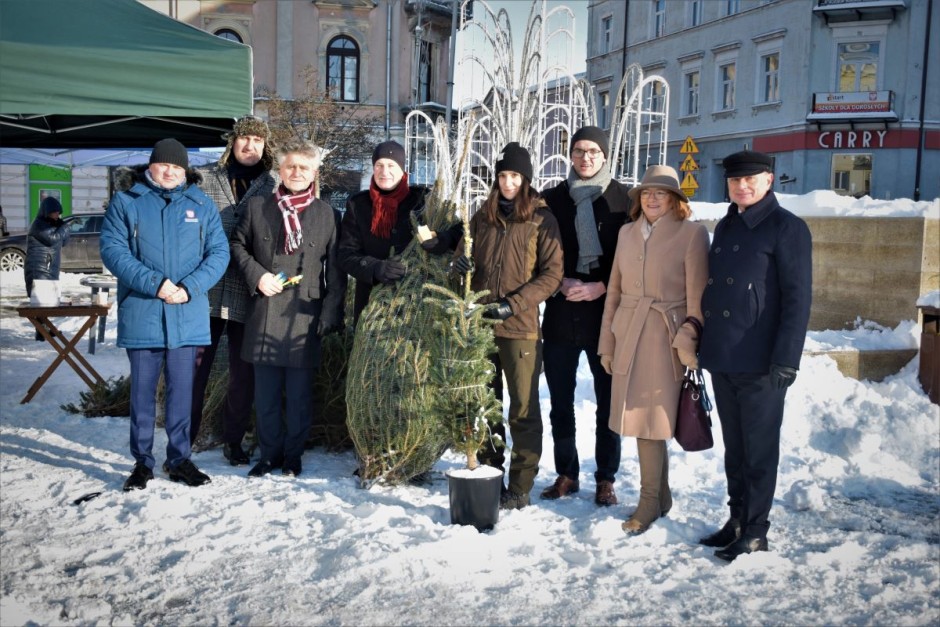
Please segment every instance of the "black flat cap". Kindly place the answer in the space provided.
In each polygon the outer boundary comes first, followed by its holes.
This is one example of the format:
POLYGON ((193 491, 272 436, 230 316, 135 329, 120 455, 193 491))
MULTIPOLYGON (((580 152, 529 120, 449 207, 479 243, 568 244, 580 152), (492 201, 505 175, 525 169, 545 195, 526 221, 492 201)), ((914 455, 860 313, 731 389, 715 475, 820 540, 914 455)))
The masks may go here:
POLYGON ((722 164, 725 171, 725 178, 748 176, 763 172, 773 172, 773 159, 769 155, 754 151, 746 150, 734 153, 724 158, 722 164))

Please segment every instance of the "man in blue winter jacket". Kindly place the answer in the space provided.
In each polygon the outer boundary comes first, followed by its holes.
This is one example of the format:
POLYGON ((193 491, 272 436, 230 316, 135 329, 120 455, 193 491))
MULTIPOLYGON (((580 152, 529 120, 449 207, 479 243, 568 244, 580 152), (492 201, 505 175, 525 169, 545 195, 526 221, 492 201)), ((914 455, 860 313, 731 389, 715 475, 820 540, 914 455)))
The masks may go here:
POLYGON ((780 206, 771 188, 774 181, 772 157, 757 151, 740 151, 723 159, 730 203, 726 216, 717 223, 709 255, 709 277, 701 300, 705 321, 699 349, 699 362, 711 375, 725 449, 724 461, 731 517, 720 530, 700 539, 702 545, 718 547, 715 556, 730 562, 742 554, 768 550, 769 515, 775 491, 786 390, 796 379, 809 319, 812 294, 812 241, 806 222, 780 206))
POLYGON ((152 451, 156 418, 156 390, 161 368, 164 372, 166 396, 165 419, 168 441, 164 469, 171 480, 196 487, 211 480, 190 461, 190 415, 196 348, 210 343, 208 290, 223 276, 229 260, 229 248, 215 203, 197 186, 199 174, 189 168, 186 147, 170 137, 156 142, 148 166, 119 171, 118 190, 108 207, 100 239, 102 262, 118 278, 118 346, 126 348, 131 369, 130 448, 136 464, 123 490, 144 489, 152 477, 155 461, 152 451))

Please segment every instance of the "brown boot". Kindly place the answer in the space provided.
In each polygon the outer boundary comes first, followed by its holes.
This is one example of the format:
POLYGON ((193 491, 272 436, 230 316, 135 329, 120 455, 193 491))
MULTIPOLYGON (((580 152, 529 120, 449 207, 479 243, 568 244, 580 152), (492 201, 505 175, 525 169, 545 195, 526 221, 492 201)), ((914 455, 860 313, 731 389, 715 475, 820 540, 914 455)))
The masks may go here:
POLYGON ((626 522, 622 524, 622 529, 633 536, 645 532, 654 521, 660 517, 662 511, 660 501, 660 496, 662 481, 663 460, 665 453, 665 442, 661 440, 652 440, 637 438, 637 445, 641 479, 640 500, 636 510, 626 522))
POLYGON ((543 490, 540 495, 541 499, 554 500, 563 497, 569 494, 577 493, 579 490, 579 481, 570 478, 564 475, 559 475, 556 479, 553 485, 543 490))
POLYGON ((664 443, 663 463, 660 494, 661 517, 665 517, 671 509, 673 504, 671 492, 669 485, 669 469, 668 448, 664 443))
POLYGON ((595 503, 600 506, 609 506, 618 504, 618 500, 615 493, 613 483, 612 481, 601 480, 597 482, 595 498, 595 503))

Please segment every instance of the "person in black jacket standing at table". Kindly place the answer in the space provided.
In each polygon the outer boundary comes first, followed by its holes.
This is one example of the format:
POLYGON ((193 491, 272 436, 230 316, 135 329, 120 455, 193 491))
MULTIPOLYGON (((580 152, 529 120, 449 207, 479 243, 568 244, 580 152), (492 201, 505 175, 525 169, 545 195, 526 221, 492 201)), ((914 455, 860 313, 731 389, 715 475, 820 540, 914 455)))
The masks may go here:
POLYGON ((786 390, 796 378, 809 320, 812 295, 812 242, 806 222, 780 206, 771 188, 774 181, 772 157, 758 152, 743 151, 727 156, 723 161, 731 204, 725 217, 717 224, 709 254, 709 276, 702 299, 704 326, 699 351, 699 362, 711 375, 725 448, 725 472, 728 484, 730 518, 720 530, 699 540, 701 544, 719 548, 714 555, 729 562, 746 553, 768 550, 769 515, 775 491, 786 390))
POLYGON ((556 499, 579 491, 579 460, 576 448, 574 398, 580 353, 585 352, 591 369, 597 406, 595 439, 596 483, 595 503, 604 507, 618 503, 613 486, 621 455, 621 436, 609 428, 611 377, 601 365, 597 351, 607 283, 610 276, 620 228, 628 221, 628 187, 612 179, 607 159, 609 148, 605 133, 599 127, 587 126, 576 132, 571 139, 571 169, 567 180, 543 193, 543 197, 558 221, 564 256, 564 278, 560 291, 546 301, 542 327, 545 373, 551 399, 551 419, 555 467, 558 475, 554 483, 540 494, 542 499, 556 499))

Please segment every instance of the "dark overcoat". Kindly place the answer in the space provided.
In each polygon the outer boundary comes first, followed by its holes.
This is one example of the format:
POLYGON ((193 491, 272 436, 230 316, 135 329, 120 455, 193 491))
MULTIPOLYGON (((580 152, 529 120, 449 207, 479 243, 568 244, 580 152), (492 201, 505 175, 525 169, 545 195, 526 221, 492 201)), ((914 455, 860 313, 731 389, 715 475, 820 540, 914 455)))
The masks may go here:
POLYGON ((313 368, 319 365, 321 344, 317 331, 320 318, 341 321, 347 278, 336 262, 339 221, 339 215, 329 204, 317 199, 299 214, 303 238, 301 249, 288 256, 284 252, 285 236, 282 215, 273 194, 265 198, 257 197, 252 198, 231 239, 232 256, 243 275, 250 295, 242 355, 242 359, 259 365, 302 368, 313 368), (257 290, 259 279, 267 272, 277 274, 282 271, 288 276, 304 275, 299 285, 285 288, 284 292, 267 298, 257 290))
POLYGON ((423 210, 425 199, 429 190, 420 186, 412 186, 408 195, 399 205, 396 222, 393 227, 389 238, 384 238, 374 235, 371 231, 373 207, 368 189, 358 192, 347 199, 345 213, 342 220, 341 235, 338 250, 338 258, 341 269, 356 279, 354 314, 356 321, 368 302, 375 278, 375 268, 380 262, 389 258, 393 248, 396 255, 400 254, 411 241, 414 235, 410 220, 412 213, 420 214, 423 210))
POLYGON ((780 206, 772 191, 741 214, 736 204, 731 204, 726 215, 717 224, 709 253, 709 275, 702 299, 704 326, 700 347, 699 363, 702 367, 714 372, 729 373, 767 373, 772 363, 798 369, 808 324, 812 297, 812 244, 810 231, 803 220, 780 206))
MULTIPOLYGON (((606 190, 593 203, 593 212, 603 253, 599 260, 599 266, 586 274, 576 272, 579 250, 576 227, 577 206, 570 196, 568 183, 565 181, 543 193, 543 197, 558 223, 564 255, 564 277, 578 279, 584 282, 601 282, 606 286, 609 280, 620 229, 629 219, 629 210, 628 186, 612 179, 606 190)), ((570 302, 560 291, 546 301, 542 324, 542 333, 546 341, 593 349, 597 346, 604 307, 604 297, 589 301, 570 302)))

